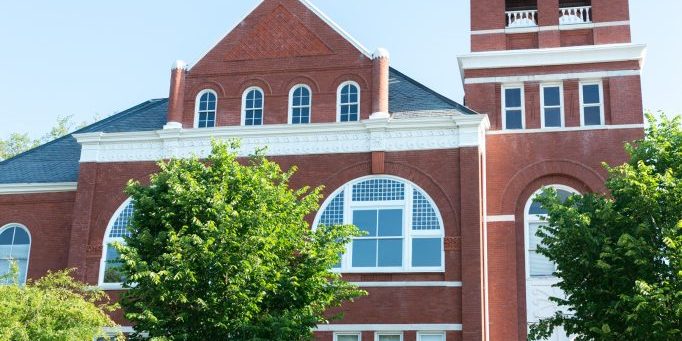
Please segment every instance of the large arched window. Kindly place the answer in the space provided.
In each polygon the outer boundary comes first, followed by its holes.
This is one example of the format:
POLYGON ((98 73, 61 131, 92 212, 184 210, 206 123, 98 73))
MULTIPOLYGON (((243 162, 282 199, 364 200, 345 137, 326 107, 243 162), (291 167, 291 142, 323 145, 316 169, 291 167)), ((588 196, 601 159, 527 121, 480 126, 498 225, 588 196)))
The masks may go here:
POLYGON ((244 92, 242 103, 242 124, 247 126, 262 125, 263 123, 264 101, 264 95, 262 89, 255 87, 251 87, 244 92))
POLYGON ((331 195, 325 202, 315 222, 315 226, 324 225, 354 224, 367 233, 364 237, 357 237, 349 244, 338 268, 341 272, 407 272, 442 271, 444 267, 443 236, 443 225, 439 212, 432 200, 417 186, 402 179, 386 176, 361 178, 346 184, 331 195))
POLYGON ((196 100, 195 119, 195 127, 200 128, 207 128, 216 126, 217 98, 216 93, 212 90, 204 90, 199 93, 196 100))
MULTIPOLYGON (((5 275, 10 272, 12 262, 16 262, 18 266, 18 279, 21 284, 26 283, 29 257, 30 252, 31 238, 27 228, 19 224, 14 223, 3 226, 0 230, 0 275, 5 275)), ((2 282, 6 283, 10 283, 14 280, 11 278, 7 278, 2 282)))
POLYGON ((289 124, 306 124, 311 122, 311 89, 306 85, 298 85, 293 87, 290 93, 289 106, 289 124))
POLYGON ((100 286, 107 288, 119 288, 124 280, 123 275, 119 272, 120 264, 118 251, 113 247, 112 243, 116 242, 125 243, 123 238, 130 235, 128 228, 134 209, 134 205, 131 199, 129 199, 123 203, 111 218, 106 231, 103 243, 103 252, 100 266, 99 281, 100 286))
POLYGON ((360 89, 358 84, 352 81, 348 81, 341 84, 338 90, 337 99, 337 120, 340 122, 345 122, 358 121, 360 118, 359 110, 360 104, 360 89))

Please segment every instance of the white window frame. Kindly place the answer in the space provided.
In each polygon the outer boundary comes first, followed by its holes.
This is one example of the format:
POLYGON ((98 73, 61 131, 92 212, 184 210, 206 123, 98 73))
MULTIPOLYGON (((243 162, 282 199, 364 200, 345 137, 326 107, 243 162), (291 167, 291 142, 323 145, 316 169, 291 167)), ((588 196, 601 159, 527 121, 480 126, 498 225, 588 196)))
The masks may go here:
POLYGON ((205 89, 200 91, 196 97, 195 101, 194 122, 193 128, 199 128, 200 105, 200 101, 202 96, 207 93, 210 93, 214 95, 216 99, 215 109, 214 114, 215 118, 213 127, 206 127, 201 129, 213 128, 217 126, 218 101, 218 95, 214 90, 210 89, 205 89))
POLYGON ((556 83, 545 83, 541 84, 540 88, 540 92, 541 104, 540 103, 541 111, 541 128, 556 129, 565 127, 565 115, 564 94, 563 83, 558 82, 556 83), (545 118, 545 109, 554 109, 558 106, 545 106, 545 95, 544 88, 552 88, 557 86, 559 89, 559 99, 560 119, 561 124, 560 127, 546 127, 545 118))
POLYGON ((529 254, 530 240, 530 224, 536 223, 547 222, 543 219, 547 215, 530 215, 530 209, 532 204, 536 197, 548 188, 553 188, 556 190, 561 190, 569 192, 573 194, 580 194, 577 190, 568 186, 555 184, 542 187, 532 194, 526 203, 524 210, 524 251, 526 279, 532 279, 553 278, 556 276, 531 276, 530 269, 530 258, 529 254))
POLYGON ((417 341, 421 341, 423 336, 440 336, 442 337, 442 341, 446 341, 446 333, 442 331, 418 331, 417 334, 417 338, 416 336, 417 341))
POLYGON ((526 128, 526 120, 525 116, 526 112, 525 107, 525 91, 523 83, 511 83, 502 85, 501 91, 502 123, 503 130, 508 130, 515 131, 522 130, 526 128), (507 124, 506 120, 507 110, 521 110, 521 120, 522 126, 518 129, 507 129, 507 124), (511 89, 516 89, 520 89, 520 95, 521 107, 506 107, 506 90, 511 89))
MULTIPOLYGON (((312 123, 312 100, 313 94, 312 90, 308 85, 304 84, 298 84, 291 88, 289 95, 289 101, 288 120, 288 124, 293 124, 293 113, 294 109, 308 108, 309 116, 309 121, 307 124, 312 123), (306 88, 309 92, 309 105, 304 105, 294 106, 293 101, 295 91, 300 88, 306 88)), ((305 124, 307 123, 298 123, 301 124, 305 124)))
POLYGON ((403 333, 401 332, 387 332, 384 331, 380 332, 375 332, 375 333, 374 337, 375 341, 380 341, 380 336, 398 336, 400 337, 400 341, 403 341, 403 333))
POLYGON ((344 191, 344 224, 352 224, 354 210, 362 209, 377 210, 399 208, 403 210, 403 255, 401 267, 352 267, 352 240, 346 247, 346 251, 341 260, 341 267, 333 269, 333 271, 343 273, 408 273, 412 272, 433 273, 445 272, 445 255, 443 241, 445 236, 443 220, 438 207, 425 190, 405 179, 387 175, 367 176, 355 179, 342 186, 330 195, 323 203, 315 218, 313 226, 317 227, 322 215, 328 206, 338 194, 344 191), (405 193, 404 200, 388 201, 352 202, 352 195, 353 186, 358 183, 374 179, 386 179, 400 182, 405 185, 405 193), (440 238, 441 255, 440 266, 436 267, 418 267, 412 266, 412 240, 422 238, 440 238), (420 191, 433 208, 440 226, 440 230, 412 230, 413 200, 413 189, 420 191))
POLYGON ((579 82, 580 113, 580 121, 581 127, 597 127, 606 125, 605 120, 604 105, 605 101, 603 87, 603 80, 585 80, 579 82), (585 105, 584 100, 583 87, 587 85, 597 85, 599 89, 600 103, 599 102, 600 114, 600 125, 585 125, 585 113, 584 109, 587 107, 594 107, 597 105, 593 104, 585 105))
POLYGON ((123 289, 123 283, 105 283, 104 280, 106 260, 106 256, 108 244, 115 242, 126 243, 122 237, 118 237, 110 238, 109 235, 113 226, 115 222, 126 207, 131 202, 132 198, 128 198, 122 203, 112 216, 109 221, 103 238, 102 248, 102 252, 98 279, 98 285, 101 289, 106 290, 119 290, 123 289))
POLYGON ((347 85, 354 85, 358 91, 358 95, 357 102, 353 102, 343 103, 343 105, 350 105, 357 104, 358 108, 358 112, 357 115, 358 117, 356 121, 345 121, 342 123, 354 122, 358 122, 362 120, 361 113, 361 95, 362 93, 361 88, 357 82, 353 81, 346 81, 341 83, 337 89, 337 110, 336 121, 341 123, 341 105, 342 107, 341 98, 341 92, 343 88, 347 85))
POLYGON ((334 341, 338 341, 338 336, 358 336, 358 341, 362 341, 362 333, 360 332, 334 332, 333 335, 333 339, 334 341))
MULTIPOLYGON (((262 96, 262 107, 259 109, 262 110, 262 119, 260 125, 249 125, 254 127, 265 125, 265 93, 262 88, 257 86, 253 86, 248 88, 243 92, 242 97, 241 123, 241 126, 246 126, 246 100, 247 96, 251 91, 256 90, 260 92, 262 96)), ((257 110, 258 108, 253 108, 257 110)))
MULTIPOLYGON (((0 228, 0 234, 1 234, 6 230, 13 227, 17 227, 23 229, 27 234, 29 238, 29 244, 26 263, 26 272, 24 275, 23 282, 21 278, 19 278, 20 283, 26 283, 28 276, 30 261, 31 248, 33 243, 32 242, 32 236, 29 229, 24 225, 19 223, 8 223, 0 228)), ((12 248, 14 245, 13 243, 12 248)))

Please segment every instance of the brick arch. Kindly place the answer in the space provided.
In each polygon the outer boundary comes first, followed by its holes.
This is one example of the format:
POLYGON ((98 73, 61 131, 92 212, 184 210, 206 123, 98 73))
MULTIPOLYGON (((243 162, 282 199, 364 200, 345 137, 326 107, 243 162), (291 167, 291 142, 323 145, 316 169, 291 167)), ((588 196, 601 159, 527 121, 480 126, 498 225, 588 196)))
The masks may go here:
POLYGON ((347 81, 353 81, 359 84, 361 91, 362 89, 369 90, 369 82, 362 76, 358 74, 343 74, 335 79, 331 84, 331 88, 327 90, 336 94, 339 86, 343 83, 347 81))
POLYGON ((519 204, 523 193, 530 187, 532 183, 541 179, 554 177, 558 180, 565 180, 568 187, 571 183, 579 187, 576 190, 583 188, 587 192, 606 192, 605 181, 604 177, 595 170, 581 163, 569 160, 550 160, 548 161, 541 161, 527 166, 516 173, 508 183, 502 193, 499 212, 506 214, 515 212, 519 204))
POLYGON ((239 87, 239 91, 238 96, 240 99, 244 94, 244 93, 248 88, 256 86, 260 88, 264 91, 264 95, 272 95, 273 93, 272 87, 269 82, 264 79, 260 78, 251 78, 241 83, 239 87))
POLYGON ((300 75, 292 79, 286 83, 285 82, 283 86, 280 90, 280 93, 284 94, 284 93, 288 94, 293 87, 299 84, 303 84, 309 86, 313 92, 312 96, 320 92, 320 87, 317 81, 307 76, 300 75))
POLYGON ((189 99, 194 101, 200 92, 204 90, 211 90, 215 91, 218 95, 223 97, 226 96, 226 92, 224 88, 220 83, 213 81, 205 81, 193 87, 190 93, 191 97, 189 99))
POLYGON ((106 201, 103 205, 105 209, 100 210, 99 214, 95 217, 94 222, 90 231, 89 245, 96 246, 101 246, 105 237, 106 230, 111 219, 118 209, 129 197, 128 195, 121 191, 107 197, 106 201))

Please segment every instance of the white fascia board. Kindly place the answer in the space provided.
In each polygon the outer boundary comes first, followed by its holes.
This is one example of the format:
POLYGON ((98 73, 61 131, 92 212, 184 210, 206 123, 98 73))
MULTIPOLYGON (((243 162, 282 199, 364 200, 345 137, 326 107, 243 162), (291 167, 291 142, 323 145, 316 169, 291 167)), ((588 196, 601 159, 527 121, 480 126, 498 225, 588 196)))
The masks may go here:
POLYGON ((375 151, 402 151, 444 149, 452 149, 462 147, 479 146, 485 143, 485 133, 489 126, 487 115, 457 115, 453 116, 406 119, 376 119, 350 123, 324 123, 300 125, 280 124, 248 127, 240 126, 194 129, 169 129, 154 131, 122 133, 95 133, 75 134, 74 136, 81 145, 81 162, 123 162, 148 161, 195 156, 204 157, 210 153, 212 139, 223 140, 237 139, 241 140, 240 156, 247 156, 260 148, 267 147, 267 156, 354 153, 363 153, 375 151))
POLYGON ((54 193, 61 192, 67 192, 76 191, 77 187, 77 182, 61 182, 57 183, 26 183, 4 184, 0 184, 0 195, 23 194, 54 193))
POLYGON ((477 52, 459 56, 458 60, 461 72, 472 69, 485 69, 558 65, 566 65, 590 63, 599 63, 637 60, 643 63, 646 55, 646 44, 627 44, 616 44, 581 46, 552 48, 518 50, 477 52))

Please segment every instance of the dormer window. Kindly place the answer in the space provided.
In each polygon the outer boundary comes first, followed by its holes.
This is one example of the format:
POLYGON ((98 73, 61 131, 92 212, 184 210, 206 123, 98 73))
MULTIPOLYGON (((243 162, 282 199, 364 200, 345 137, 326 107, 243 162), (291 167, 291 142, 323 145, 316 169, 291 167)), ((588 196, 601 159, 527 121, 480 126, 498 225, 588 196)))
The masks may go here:
POLYGON ((339 122, 345 122, 358 121, 359 119, 360 90, 358 84, 354 82, 345 82, 339 87, 338 94, 338 101, 337 116, 339 122))
POLYGON ((263 124, 264 96, 262 89, 257 87, 253 87, 246 90, 243 96, 242 125, 249 126, 255 126, 263 124))
POLYGON ((203 90, 198 94, 196 102, 195 117, 194 127, 198 128, 203 128, 216 127, 217 95, 213 90, 203 90))
POLYGON ((289 124, 306 124, 311 122, 311 89, 306 85, 298 85, 293 87, 290 93, 289 108, 289 124))

